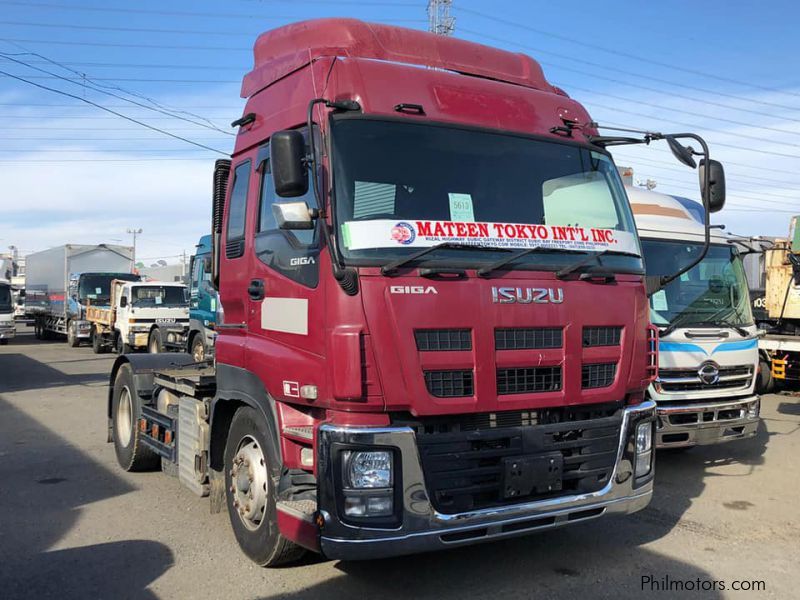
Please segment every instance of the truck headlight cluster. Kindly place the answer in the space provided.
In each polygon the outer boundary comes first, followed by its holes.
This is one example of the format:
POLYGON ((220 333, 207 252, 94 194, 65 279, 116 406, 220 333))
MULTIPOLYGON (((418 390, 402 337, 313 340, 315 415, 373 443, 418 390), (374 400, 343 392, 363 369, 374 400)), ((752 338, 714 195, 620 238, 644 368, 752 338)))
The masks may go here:
POLYGON ((747 418, 756 418, 759 416, 760 408, 760 401, 756 400, 748 405, 747 414, 747 418))
POLYGON ((653 422, 649 421, 637 425, 635 440, 635 477, 641 477, 646 475, 651 471, 652 457, 652 438, 653 422))
POLYGON ((391 516, 394 512, 393 500, 394 496, 393 482, 394 460, 392 451, 358 451, 350 450, 343 452, 342 456, 344 488, 344 515, 350 517, 384 517, 391 516))

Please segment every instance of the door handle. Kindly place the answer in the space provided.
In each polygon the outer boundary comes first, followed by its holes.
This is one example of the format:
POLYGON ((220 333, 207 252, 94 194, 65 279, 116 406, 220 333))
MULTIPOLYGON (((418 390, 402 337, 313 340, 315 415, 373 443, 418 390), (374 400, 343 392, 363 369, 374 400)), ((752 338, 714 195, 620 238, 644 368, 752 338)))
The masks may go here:
POLYGON ((264 281, 260 279, 251 280, 247 290, 249 295, 252 300, 263 300, 265 291, 264 281))

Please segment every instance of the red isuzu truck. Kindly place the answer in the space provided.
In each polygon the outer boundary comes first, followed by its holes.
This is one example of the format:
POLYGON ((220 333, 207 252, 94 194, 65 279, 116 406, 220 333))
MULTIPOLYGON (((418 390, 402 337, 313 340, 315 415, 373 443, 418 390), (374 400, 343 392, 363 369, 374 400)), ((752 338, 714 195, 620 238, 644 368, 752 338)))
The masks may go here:
MULTIPOLYGON (((122 468, 133 471, 160 466, 199 495, 210 495, 212 512, 226 508, 241 549, 259 565, 277 565, 310 549, 338 559, 376 558, 496 540, 646 507, 652 495, 654 406, 644 395, 656 372, 656 333, 650 324, 641 252, 628 200, 606 145, 645 142, 665 136, 601 137, 583 107, 548 82, 532 58, 460 40, 348 19, 324 19, 293 24, 261 35, 255 45, 255 68, 243 78, 242 95, 247 101, 231 160, 216 161, 213 191, 213 280, 225 309, 213 362, 195 363, 190 355, 121 355, 112 368, 108 407, 109 435, 122 468)), ((670 137, 672 148, 692 153, 670 137)))

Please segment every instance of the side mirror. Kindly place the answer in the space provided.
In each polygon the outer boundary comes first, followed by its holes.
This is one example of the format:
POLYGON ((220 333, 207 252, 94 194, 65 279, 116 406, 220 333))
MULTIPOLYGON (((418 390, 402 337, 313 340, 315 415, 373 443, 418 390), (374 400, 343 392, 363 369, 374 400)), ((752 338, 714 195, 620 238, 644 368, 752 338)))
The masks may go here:
POLYGON ((705 175, 706 161, 701 159, 699 167, 699 172, 701 191, 705 196, 707 192, 709 200, 709 209, 711 213, 718 212, 724 207, 726 196, 726 190, 724 170, 722 165, 719 161, 713 160, 708 161, 709 175, 709 190, 702 189, 705 181, 705 175))
POLYGON ((298 197, 306 194, 309 186, 308 175, 308 170, 306 162, 306 147, 305 140, 301 132, 296 130, 285 130, 274 133, 270 140, 270 161, 273 180, 276 194, 281 197, 298 197))
POLYGON ((665 138, 672 153, 680 162, 691 168, 696 168, 696 163, 690 150, 681 144, 671 135, 667 135, 665 138))
POLYGON ((314 225, 314 219, 318 216, 318 212, 309 208, 305 201, 295 201, 291 202, 273 203, 272 208, 278 227, 285 230, 306 230, 313 229, 314 225))
POLYGON ((26 295, 26 291, 25 289, 21 289, 20 291, 19 289, 19 296, 20 298, 24 298, 26 295))
POLYGON ((128 303, 127 301, 127 297, 123 296, 120 299, 120 306, 121 308, 125 308, 126 307, 128 303))

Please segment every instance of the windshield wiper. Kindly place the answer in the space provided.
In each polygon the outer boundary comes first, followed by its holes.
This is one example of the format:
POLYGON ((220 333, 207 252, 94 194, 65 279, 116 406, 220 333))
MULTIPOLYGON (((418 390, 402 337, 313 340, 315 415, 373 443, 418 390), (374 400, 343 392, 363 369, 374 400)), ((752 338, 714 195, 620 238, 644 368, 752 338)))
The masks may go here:
POLYGON ((535 246, 530 248, 524 249, 477 270, 477 275, 484 277, 499 269, 512 263, 525 256, 534 252, 545 253, 585 253, 581 250, 565 249, 550 247, 535 246))
POLYGON ((696 314, 692 312, 685 312, 680 314, 670 323, 663 329, 659 330, 659 337, 666 337, 685 322, 696 314))
POLYGON ((556 272, 556 278, 561 279, 585 266, 594 260, 597 260, 598 264, 602 266, 602 261, 599 260, 601 256, 610 255, 630 256, 637 258, 641 258, 641 255, 631 252, 619 251, 608 249, 606 249, 599 252, 593 252, 588 256, 556 272))
POLYGON ((391 275, 403 266, 415 261, 432 252, 439 249, 460 249, 479 250, 483 251, 490 250, 497 250, 506 252, 511 251, 507 249, 489 246, 463 244, 455 242, 443 242, 433 246, 425 248, 408 256, 393 261, 381 267, 381 273, 384 275, 391 275))

